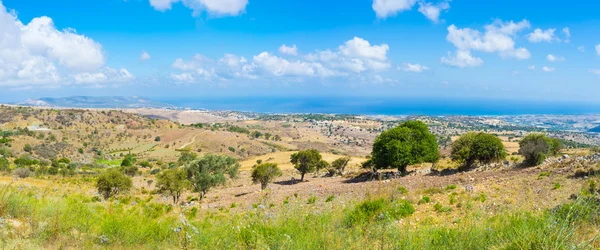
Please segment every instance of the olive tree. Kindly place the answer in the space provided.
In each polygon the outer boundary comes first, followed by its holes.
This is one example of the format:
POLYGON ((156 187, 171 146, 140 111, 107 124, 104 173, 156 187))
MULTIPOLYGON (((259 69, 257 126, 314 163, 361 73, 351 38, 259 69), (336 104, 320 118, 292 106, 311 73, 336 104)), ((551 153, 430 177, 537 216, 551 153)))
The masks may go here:
POLYGON ((156 188, 158 193, 168 196, 172 197, 174 205, 175 203, 176 205, 183 191, 189 186, 189 182, 187 179, 187 174, 185 170, 181 169, 169 169, 159 173, 157 176, 156 188))
POLYGON ((282 176, 282 172, 276 163, 261 163, 263 164, 256 165, 253 169, 251 175, 252 180, 254 184, 261 183, 261 189, 263 190, 267 188, 268 184, 272 182, 276 177, 282 176))
POLYGON ((380 169, 388 169, 395 168, 402 172, 406 172, 407 166, 426 162, 437 162, 439 159, 439 151, 436 137, 429 131, 427 125, 420 121, 407 121, 394 128, 383 132, 376 138, 373 147, 372 156, 367 165, 371 167, 374 172, 380 169))
POLYGON ((527 166, 536 166, 542 163, 546 158, 552 151, 552 146, 551 139, 544 134, 540 133, 531 133, 524 137, 519 143, 520 148, 519 153, 525 157, 524 164, 527 166))
POLYGON ((112 197, 121 193, 128 192, 132 186, 132 180, 121 172, 116 169, 109 169, 99 175, 98 179, 96 184, 98 192, 105 198, 103 199, 108 199, 112 197))
POLYGON ((200 158, 189 163, 186 167, 188 178, 194 191, 200 193, 200 200, 202 200, 210 189, 227 183, 227 175, 230 179, 237 178, 240 165, 234 158, 227 156, 208 154, 200 158))
POLYGON ((301 175, 301 181, 303 181, 306 173, 314 172, 319 168, 323 167, 322 157, 318 150, 312 149, 304 150, 298 152, 291 155, 291 163, 294 164, 295 169, 299 171, 301 175))
POLYGON ((469 169, 476 163, 485 164, 500 161, 506 158, 506 151, 501 139, 494 135, 481 132, 480 133, 470 132, 463 135, 452 144, 451 156, 452 160, 462 163, 461 169, 469 169))
POLYGON ((352 158, 345 156, 347 157, 342 157, 335 160, 331 163, 332 174, 337 174, 342 175, 345 170, 346 166, 347 166, 351 159, 352 158))

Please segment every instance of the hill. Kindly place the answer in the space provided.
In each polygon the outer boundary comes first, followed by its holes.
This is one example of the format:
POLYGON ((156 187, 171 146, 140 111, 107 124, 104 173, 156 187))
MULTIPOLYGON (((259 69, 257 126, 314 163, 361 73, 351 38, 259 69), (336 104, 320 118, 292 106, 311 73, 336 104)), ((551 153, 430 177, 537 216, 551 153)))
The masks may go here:
POLYGON ((71 96, 73 97, 53 98, 30 99, 18 105, 31 106, 60 107, 73 108, 167 108, 171 108, 174 106, 158 102, 145 98, 136 96, 130 97, 108 96, 95 97, 93 96, 71 96))

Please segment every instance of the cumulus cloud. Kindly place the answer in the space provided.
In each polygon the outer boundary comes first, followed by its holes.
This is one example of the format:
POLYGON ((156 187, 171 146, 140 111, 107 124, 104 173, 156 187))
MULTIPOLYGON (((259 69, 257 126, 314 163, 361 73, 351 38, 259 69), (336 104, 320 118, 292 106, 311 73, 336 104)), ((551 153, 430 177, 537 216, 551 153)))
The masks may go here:
POLYGON ((547 58, 547 60, 551 62, 563 61, 566 59, 563 57, 558 57, 551 54, 548 54, 546 58, 547 58))
POLYGON ((585 48, 582 44, 582 46, 579 46, 577 49, 581 52, 585 52, 585 48))
POLYGON ((386 18, 395 15, 400 12, 412 9, 415 4, 416 4, 417 0, 374 0, 372 6, 373 10, 375 11, 378 18, 386 18))
MULTIPOLYGON (((297 78, 302 77, 317 77, 321 78, 334 77, 348 77, 364 73, 369 75, 391 68, 387 55, 389 48, 388 44, 372 45, 369 41, 356 37, 341 45, 335 50, 328 49, 300 56, 295 49, 296 59, 285 58, 266 51, 253 56, 250 60, 233 54, 226 54, 218 60, 213 60, 202 55, 196 55, 192 60, 177 59, 172 63, 172 68, 179 72, 170 76, 176 81, 220 80, 225 81, 232 78, 245 78, 249 79, 291 77, 297 78)), ((281 46, 278 51, 283 54, 290 54, 290 49, 295 47, 281 46)))
POLYGON ((555 68, 545 66, 541 68, 543 69, 542 70, 546 72, 551 72, 555 71, 555 68))
POLYGON ((76 74, 73 76, 76 83, 97 83, 95 84, 104 83, 118 83, 127 82, 135 79, 135 76, 125 69, 123 67, 119 70, 114 69, 109 67, 106 67, 99 71, 100 72, 95 72, 91 73, 87 72, 76 74))
POLYGON ((404 63, 402 67, 399 68, 402 70, 408 72, 421 73, 425 71, 429 70, 429 68, 420 64, 418 64, 404 63))
POLYGON ((236 16, 244 12, 246 7, 248 3, 248 0, 149 0, 151 6, 153 6, 156 10, 163 11, 170 10, 173 4, 180 2, 185 6, 193 10, 193 15, 198 15, 204 11, 208 12, 210 14, 218 16, 236 16))
POLYGON ((140 56, 139 60, 142 62, 145 62, 151 59, 151 58, 150 54, 146 51, 143 51, 140 56))
POLYGON ((599 55, 600 57, 600 44, 599 44, 595 46, 595 48, 597 55, 599 55))
MULTIPOLYGON (((101 45, 90 38, 77 33, 74 29, 69 28, 62 30, 57 30, 52 19, 45 16, 33 18, 28 24, 24 24, 19 20, 14 11, 8 11, 0 2, 0 86, 22 87, 41 86, 50 86, 54 87, 66 84, 89 82, 80 80, 84 79, 82 74, 97 74, 104 66, 106 60, 101 45), (73 76, 79 76, 80 81, 73 76)), ((87 77, 87 79, 101 79, 101 77, 87 77)))
POLYGON ((424 15, 424 16, 430 20, 435 23, 439 22, 440 13, 443 11, 447 10, 451 7, 448 1, 444 1, 437 4, 435 4, 427 2, 419 2, 419 7, 418 11, 424 15))
POLYGON ((511 57, 520 60, 528 59, 532 56, 526 48, 516 48, 514 38, 518 32, 530 27, 529 21, 525 20, 518 22, 497 20, 490 24, 484 27, 484 32, 468 28, 459 28, 453 24, 448 27, 448 36, 445 38, 457 48, 455 55, 450 55, 442 58, 442 62, 451 65, 461 67, 472 67, 481 65, 484 60, 472 56, 470 51, 477 51, 491 53, 497 53, 502 57, 511 57))
POLYGON ((593 74, 600 75, 600 69, 593 69, 589 70, 589 72, 593 74))
POLYGON ((535 70, 536 66, 534 65, 532 65, 527 68, 530 70, 535 70))
POLYGON ((473 57, 470 52, 471 51, 464 50, 460 50, 453 54, 449 51, 447 56, 441 58, 441 62, 448 65, 457 67, 461 68, 470 67, 477 67, 483 64, 483 60, 481 58, 473 57))
POLYGON ((449 0, 443 0, 437 3, 428 2, 424 0, 373 0, 372 8, 375 12, 377 17, 383 19, 391 16, 395 16, 397 13, 410 10, 418 3, 419 3, 418 11, 424 15, 427 18, 435 23, 439 22, 440 13, 449 9, 450 7, 449 0))
POLYGON ((282 54, 297 56, 298 54, 298 50, 296 45, 294 45, 290 47, 284 44, 279 48, 279 52, 282 54))
POLYGON ((548 29, 544 31, 544 30, 538 28, 528 35, 528 40, 533 43, 547 42, 560 41, 560 39, 554 34, 556 30, 557 29, 548 29))

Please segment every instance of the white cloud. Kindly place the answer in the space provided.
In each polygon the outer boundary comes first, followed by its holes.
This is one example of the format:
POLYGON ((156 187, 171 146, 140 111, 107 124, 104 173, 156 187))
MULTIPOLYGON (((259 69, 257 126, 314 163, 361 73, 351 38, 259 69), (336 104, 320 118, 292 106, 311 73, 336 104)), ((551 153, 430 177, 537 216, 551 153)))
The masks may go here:
POLYGON ((182 2, 185 6, 193 10, 194 15, 198 15, 204 11, 208 12, 210 14, 218 16, 236 16, 244 12, 246 7, 248 3, 248 0, 149 0, 151 6, 153 6, 156 10, 163 11, 170 10, 174 3, 182 2))
POLYGON ((415 4, 416 4, 417 0, 374 0, 372 6, 373 10, 375 11, 378 18, 386 18, 390 16, 393 16, 400 12, 412 9, 415 4))
POLYGON ((568 43, 570 42, 571 33, 569 28, 567 27, 566 27, 562 29, 562 31, 565 37, 565 42, 568 43))
POLYGON ((481 32, 477 30, 466 28, 461 29, 452 24, 448 28, 448 34, 446 38, 449 42, 453 44, 457 49, 456 55, 442 58, 442 62, 451 65, 461 67, 469 67, 478 66, 483 63, 482 59, 471 56, 471 51, 478 51, 490 53, 497 53, 502 57, 512 57, 521 60, 528 59, 532 56, 526 48, 515 48, 514 36, 519 32, 530 27, 529 21, 525 20, 516 23, 512 21, 505 22, 500 20, 496 20, 491 24, 484 26, 485 32, 481 32))
POLYGON ((87 72, 76 74, 73 77, 76 83, 93 83, 97 84, 104 83, 118 83, 127 82, 135 79, 135 76, 125 69, 123 68, 119 70, 113 69, 109 67, 106 67, 98 72, 92 72, 94 73, 87 72))
POLYGON ((145 62, 149 60, 150 58, 151 60, 151 58, 150 54, 146 51, 143 51, 140 56, 139 60, 142 62, 145 62))
POLYGON ((527 68, 530 70, 535 70, 536 66, 534 65, 532 65, 527 68))
POLYGON ((174 80, 176 81, 183 82, 191 82, 195 81, 195 79, 192 75, 191 73, 187 73, 175 74, 171 73, 170 77, 174 80))
POLYGON ((34 86, 51 87, 91 81, 79 81, 74 77, 80 74, 79 80, 83 79, 81 74, 94 74, 105 66, 105 58, 101 45, 90 38, 77 33, 74 29, 69 28, 61 30, 57 30, 52 19, 45 16, 33 18, 28 24, 23 24, 17 17, 15 11, 8 11, 0 0, 0 86, 8 86, 22 88, 28 88, 34 86))
POLYGON ((563 61, 566 59, 563 57, 558 57, 551 54, 548 54, 546 58, 547 58, 547 60, 551 62, 563 61))
POLYGON ((551 72, 555 71, 555 68, 545 66, 541 68, 543 69, 542 70, 546 72, 551 72))
POLYGON ((597 55, 599 55, 600 57, 600 44, 597 44, 599 45, 595 45, 597 46, 595 47, 597 55))
POLYGON ((544 31, 538 28, 528 35, 528 40, 533 43, 547 42, 560 41, 560 40, 554 33, 556 29, 548 29, 544 31))
POLYGON ((582 44, 582 46, 579 46, 577 49, 581 52, 585 52, 585 48, 582 44))
POLYGON ((293 77, 297 79, 305 77, 316 77, 320 78, 335 77, 354 77, 367 79, 377 72, 389 69, 391 65, 387 56, 390 47, 386 44, 372 45, 369 41, 356 37, 341 45, 334 51, 329 49, 299 56, 294 60, 278 56, 266 51, 254 56, 249 60, 232 54, 226 54, 220 59, 216 61, 201 55, 196 55, 192 60, 177 59, 172 63, 172 68, 179 72, 173 74, 171 78, 180 81, 217 80, 226 81, 233 78, 257 79, 264 78, 293 77))
POLYGON ((428 2, 419 2, 419 7, 418 11, 424 15, 424 16, 430 20, 435 23, 439 23, 439 18, 441 11, 447 10, 451 7, 450 6, 448 1, 444 1, 437 4, 433 4, 428 2))
POLYGON ((475 57, 471 55, 470 51, 460 50, 453 55, 452 53, 448 52, 448 56, 446 57, 442 57, 441 60, 442 63, 453 66, 462 68, 469 67, 475 67, 479 66, 483 64, 483 60, 479 58, 475 57))
POLYGON ((593 74, 600 75, 600 69, 593 69, 589 70, 589 72, 593 74))
POLYGON ((423 72, 429 70, 429 68, 420 64, 403 63, 403 67, 400 67, 401 70, 408 72, 422 73, 423 72))
POLYGON ((279 49, 279 52, 282 54, 297 56, 298 54, 298 50, 296 45, 294 44, 293 46, 289 47, 287 45, 283 44, 279 49))

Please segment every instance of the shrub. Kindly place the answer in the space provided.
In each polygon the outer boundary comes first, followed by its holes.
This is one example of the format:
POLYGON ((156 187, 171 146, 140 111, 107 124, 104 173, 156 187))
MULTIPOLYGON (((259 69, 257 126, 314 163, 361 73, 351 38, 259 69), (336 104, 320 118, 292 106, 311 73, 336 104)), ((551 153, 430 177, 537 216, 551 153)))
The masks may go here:
POLYGON ((445 190, 446 189, 447 190, 453 190, 457 188, 458 187, 454 184, 453 184, 446 186, 445 190))
POLYGON ((129 191, 132 186, 132 180, 119 171, 115 169, 109 169, 101 174, 98 178, 96 185, 98 192, 103 196, 105 200, 116 195, 129 191))
POLYGON ((426 162, 437 162, 439 159, 439 152, 436 138, 428 129, 427 125, 420 121, 406 121, 397 127, 386 131, 377 136, 373 145, 372 158, 371 157, 373 170, 386 169, 395 168, 402 172, 406 172, 406 167, 410 165, 426 162))
POLYGON ((0 172, 6 172, 10 171, 10 163, 7 158, 1 157, 0 158, 0 172))
POLYGON ((160 173, 161 169, 159 168, 154 168, 156 169, 152 169, 150 172, 151 175, 155 175, 159 173, 160 173))
POLYGON ((426 196, 424 196, 419 200, 418 204, 420 205, 421 204, 425 204, 431 202, 431 201, 430 197, 426 196))
POLYGON ((313 196, 309 198, 307 202, 307 204, 313 204, 315 203, 317 198, 314 196, 313 196))
POLYGON ((408 193, 408 189, 406 187, 402 186, 401 186, 397 188, 397 191, 401 194, 406 194, 408 193))
POLYGON ((13 173, 14 175, 19 178, 26 178, 30 176, 31 175, 31 171, 27 168, 18 168, 13 171, 13 173))
POLYGON ((469 169, 476 163, 487 164, 505 159, 507 154, 502 141, 495 135, 484 133, 469 132, 469 133, 463 135, 452 144, 451 158, 455 161, 462 163, 461 169, 469 169))
POLYGON ((344 224, 348 227, 368 223, 379 220, 388 219, 395 220, 412 215, 415 211, 414 207, 406 200, 402 200, 398 201, 388 200, 384 198, 373 200, 366 200, 360 203, 344 217, 344 224))
POLYGON ((121 171, 125 174, 132 177, 138 174, 139 170, 138 167, 134 166, 127 166, 125 167, 121 167, 121 171))
POLYGON ((331 164, 332 169, 336 171, 334 172, 339 175, 343 174, 344 171, 351 159, 350 157, 342 157, 333 161, 331 164))
POLYGON ((161 137, 160 136, 156 136, 154 140, 156 142, 160 142, 161 141, 161 137))
POLYGON ((333 195, 331 195, 327 197, 325 201, 326 202, 330 202, 334 200, 335 196, 333 195))
POLYGON ((520 148, 519 153, 525 157, 524 164, 527 166, 536 166, 544 162, 547 156, 552 153, 558 153, 562 147, 562 143, 557 140, 550 138, 543 134, 539 133, 531 133, 524 137, 519 143, 520 148))
POLYGON ((276 177, 282 176, 282 172, 279 168, 276 163, 263 163, 254 167, 252 171, 251 176, 253 183, 256 184, 261 183, 261 189, 263 190, 267 188, 268 184, 272 182, 276 177))
POLYGON ((23 149, 24 151, 30 153, 28 152, 32 152, 33 148, 30 144, 26 144, 23 149))

